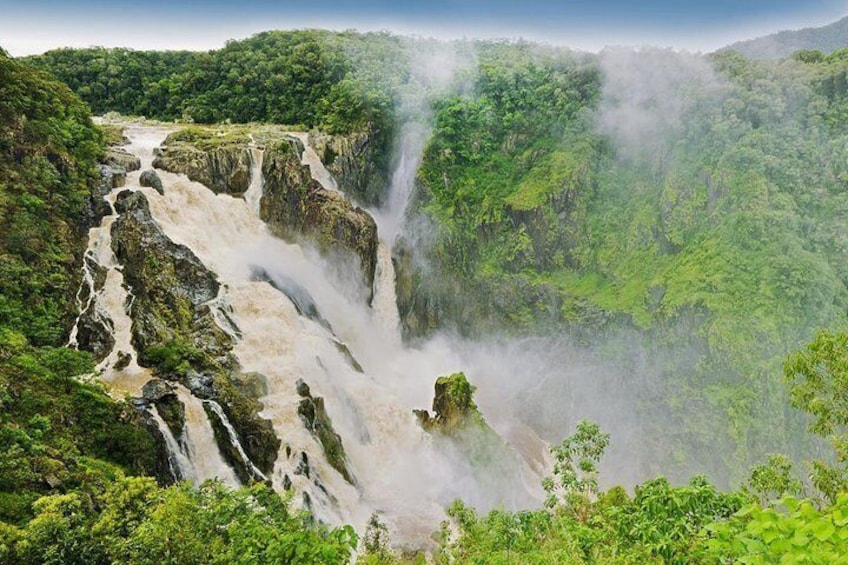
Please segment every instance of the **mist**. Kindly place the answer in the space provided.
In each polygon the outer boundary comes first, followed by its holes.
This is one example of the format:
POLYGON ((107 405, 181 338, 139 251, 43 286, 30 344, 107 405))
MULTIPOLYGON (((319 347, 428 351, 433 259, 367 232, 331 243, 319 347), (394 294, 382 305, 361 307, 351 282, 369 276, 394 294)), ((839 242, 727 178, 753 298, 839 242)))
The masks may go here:
POLYGON ((466 42, 442 42, 434 40, 413 39, 405 41, 404 47, 408 54, 407 81, 399 86, 395 94, 396 132, 392 152, 392 167, 387 199, 384 205, 372 212, 379 225, 381 239, 391 246, 404 230, 407 209, 414 190, 417 172, 422 160, 424 150, 432 132, 434 116, 433 105, 436 100, 470 91, 476 72, 476 59, 470 44, 466 42))
POLYGON ((651 160, 666 153, 677 138, 684 132, 686 115, 705 100, 719 101, 725 82, 716 72, 709 60, 701 55, 668 49, 650 48, 636 49, 615 48, 602 51, 598 57, 602 77, 602 98, 596 114, 596 124, 599 132, 612 140, 619 156, 625 159, 651 160))

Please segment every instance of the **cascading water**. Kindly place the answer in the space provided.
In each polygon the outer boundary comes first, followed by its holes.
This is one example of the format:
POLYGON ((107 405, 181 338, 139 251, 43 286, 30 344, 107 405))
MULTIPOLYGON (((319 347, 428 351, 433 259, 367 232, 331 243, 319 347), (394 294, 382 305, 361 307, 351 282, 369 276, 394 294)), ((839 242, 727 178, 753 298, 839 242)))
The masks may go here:
MULTIPOLYGON (((418 349, 405 349, 399 336, 390 246, 380 244, 373 308, 350 298, 341 281, 316 253, 274 238, 257 214, 262 195, 261 149, 252 150, 252 179, 243 199, 215 193, 183 176, 159 170, 165 194, 137 185, 138 174, 129 175, 127 189, 144 191, 153 218, 172 241, 188 246, 219 279, 222 291, 211 306, 221 311, 215 320, 235 338, 234 354, 243 371, 262 373, 268 387, 260 416, 270 419, 283 444, 270 480, 278 490, 294 488, 319 519, 332 523, 349 522, 361 530, 374 510, 382 513, 397 541, 422 547, 430 544, 430 535, 443 517, 443 508, 457 497, 484 508, 507 504, 512 507, 533 504, 538 497, 538 468, 525 465, 517 456, 511 466, 516 471, 496 485, 478 483, 465 459, 421 429, 411 411, 430 406, 435 378, 465 367, 463 358, 446 340, 435 339, 418 349), (301 379, 308 384, 314 397, 322 397, 333 426, 342 438, 352 482, 348 482, 327 460, 319 442, 305 426, 299 411, 298 383, 301 379), (293 287, 301 294, 299 308, 288 295, 293 287)), ((95 302, 114 321, 116 346, 101 366, 105 379, 135 390, 152 375, 135 363, 126 308, 129 299, 111 250, 109 230, 114 214, 91 234, 92 250, 101 265, 108 266, 107 281, 95 302), (118 350, 133 353, 133 362, 123 370, 114 369, 118 350), (126 384, 133 370, 139 377, 126 384)), ((176 390, 187 411, 183 446, 177 450, 168 441, 174 461, 187 454, 191 465, 180 462, 181 472, 195 480, 217 477, 229 484, 239 484, 231 468, 222 461, 203 402, 181 386, 176 390)), ((165 131, 131 126, 126 132, 132 141, 129 149, 149 164, 153 148, 163 140, 165 131)), ((234 429, 226 430, 241 452, 234 429)), ((219 416, 220 406, 208 405, 219 416)))
POLYGON ((191 479, 198 481, 210 479, 217 479, 229 486, 235 487, 241 485, 232 468, 226 464, 222 457, 208 416, 204 407, 204 402, 194 396, 182 386, 177 386, 177 397, 183 404, 185 408, 185 427, 182 435, 184 441, 181 445, 181 450, 187 454, 191 464, 191 479))
POLYGON ((302 132, 291 132, 289 135, 299 140, 303 144, 304 148, 301 159, 302 164, 309 166, 312 178, 317 181, 325 188, 329 190, 338 191, 338 187, 336 182, 323 163, 309 142, 309 134, 302 132))
POLYGON ((155 405, 149 407, 148 412, 164 438, 168 455, 169 464, 174 477, 179 480, 196 480, 193 465, 183 446, 176 438, 170 428, 162 418, 155 405))

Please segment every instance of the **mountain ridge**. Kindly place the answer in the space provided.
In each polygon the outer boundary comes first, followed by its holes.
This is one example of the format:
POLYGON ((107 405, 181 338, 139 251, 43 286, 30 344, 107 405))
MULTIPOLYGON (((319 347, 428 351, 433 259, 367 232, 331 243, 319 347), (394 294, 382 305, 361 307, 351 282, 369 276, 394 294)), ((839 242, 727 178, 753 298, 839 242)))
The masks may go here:
POLYGON ((784 30, 752 39, 735 42, 719 51, 734 50, 751 59, 779 59, 787 57, 800 50, 816 50, 829 53, 848 46, 848 15, 834 22, 821 26, 814 26, 791 30, 784 30))

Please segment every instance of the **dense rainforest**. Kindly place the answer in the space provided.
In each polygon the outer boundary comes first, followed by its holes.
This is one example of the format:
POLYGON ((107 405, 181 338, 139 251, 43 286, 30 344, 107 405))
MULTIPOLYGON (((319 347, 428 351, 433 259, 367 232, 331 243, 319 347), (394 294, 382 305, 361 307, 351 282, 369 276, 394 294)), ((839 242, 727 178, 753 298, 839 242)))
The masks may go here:
MULTIPOLYGON (((106 49, 58 50, 20 62, 0 54, 0 210, 3 215, 0 274, 0 561, 14 563, 205 562, 343 563, 359 541, 350 528, 330 529, 293 510, 263 484, 232 491, 218 484, 159 486, 154 480, 153 440, 128 403, 113 401, 101 386, 77 377, 91 373, 94 364, 86 353, 63 347, 75 312, 85 234, 91 222, 105 140, 88 113, 117 112, 168 121, 278 123, 339 134, 366 133, 374 172, 351 191, 366 206, 383 203, 407 123, 421 123, 427 133, 403 239, 398 242, 398 297, 408 340, 445 328, 465 334, 564 334, 592 356, 633 368, 632 401, 647 412, 643 434, 654 439, 646 481, 631 489, 605 488, 600 464, 611 439, 593 423, 576 424, 565 413, 538 424, 552 434, 554 470, 543 486, 550 496, 543 510, 481 514, 460 502, 453 504, 432 557, 443 563, 845 562, 848 549, 847 405, 846 267, 848 52, 803 51, 781 61, 754 61, 728 50, 704 58, 657 50, 589 55, 519 42, 440 44, 390 35, 305 31, 263 33, 207 53, 106 49), (661 476, 694 478, 676 487, 661 476), (434 78, 433 66, 451 69, 449 77, 434 78), (650 356, 649 370, 634 360, 650 356), (415 53, 432 55, 424 66, 415 53)), ((394 554, 378 517, 361 536, 361 562, 377 564, 424 558, 394 554)), ((540 388, 539 398, 561 399, 561 390, 540 388)))

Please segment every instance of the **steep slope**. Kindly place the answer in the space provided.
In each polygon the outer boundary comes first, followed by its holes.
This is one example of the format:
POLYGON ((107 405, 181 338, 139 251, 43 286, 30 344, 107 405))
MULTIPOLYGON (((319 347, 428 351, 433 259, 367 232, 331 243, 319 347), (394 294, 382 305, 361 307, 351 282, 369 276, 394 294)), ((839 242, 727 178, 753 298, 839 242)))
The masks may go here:
POLYGON ((97 485, 124 472, 156 472, 156 446, 135 411, 126 404, 114 402, 100 387, 80 382, 74 377, 93 371, 89 355, 57 346, 66 341, 78 307, 87 297, 77 293, 88 226, 95 218, 94 198, 103 195, 96 159, 103 154, 102 135, 91 123, 86 106, 64 86, 43 73, 11 60, 0 50, 0 291, 0 521, 22 524, 33 515, 32 502, 43 494, 95 490, 97 485))

